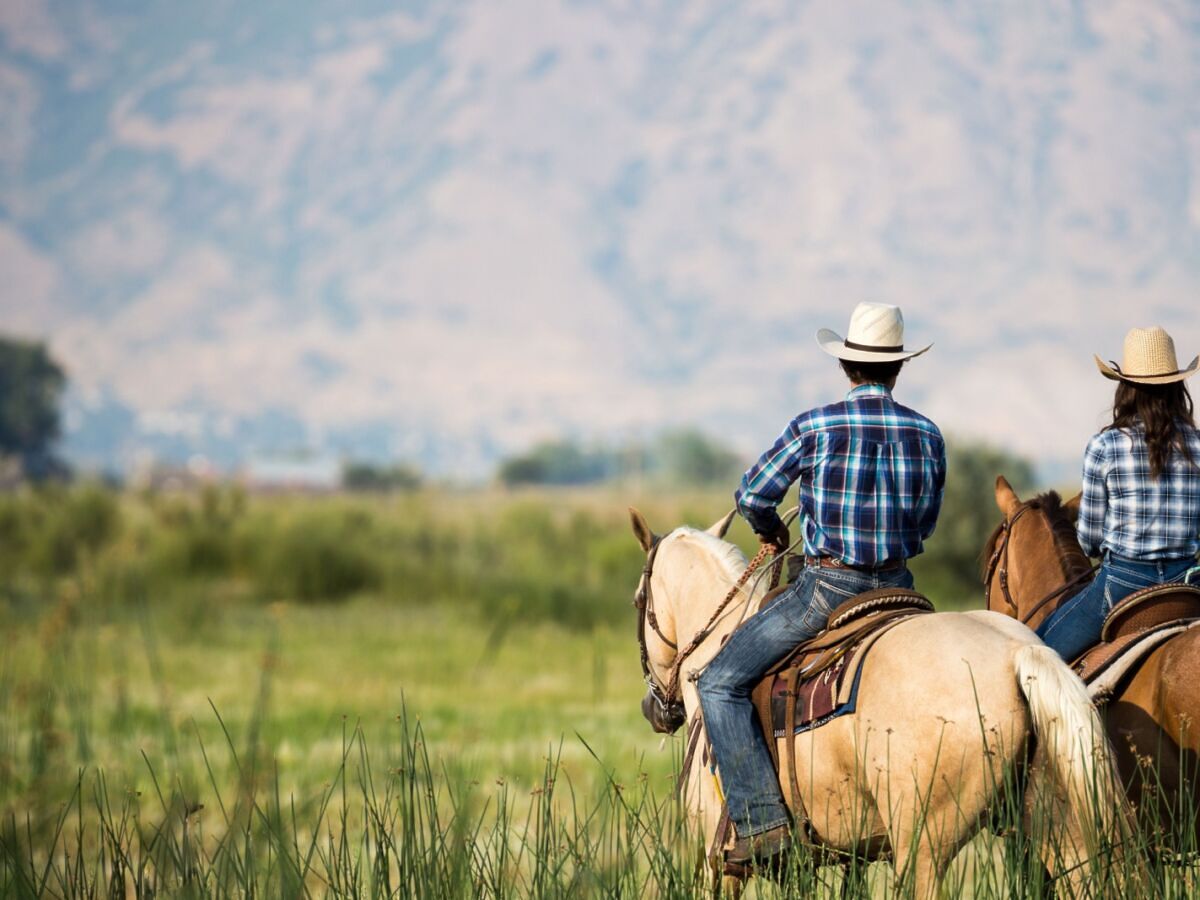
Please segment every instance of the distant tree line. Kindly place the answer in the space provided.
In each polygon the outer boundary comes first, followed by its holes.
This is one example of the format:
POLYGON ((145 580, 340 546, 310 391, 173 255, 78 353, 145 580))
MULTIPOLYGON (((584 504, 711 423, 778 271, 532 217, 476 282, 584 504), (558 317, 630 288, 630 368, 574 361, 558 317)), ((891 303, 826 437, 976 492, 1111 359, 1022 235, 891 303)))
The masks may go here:
POLYGON ((413 490, 421 486, 422 478, 420 471, 412 465, 404 463, 388 464, 380 464, 353 461, 345 464, 342 469, 341 484, 343 489, 353 492, 369 493, 373 492, 382 493, 413 490))
POLYGON ((503 459, 497 470, 497 478, 504 485, 513 487, 525 485, 578 486, 635 478, 644 478, 670 486, 708 486, 727 482, 740 474, 741 464, 737 454, 701 432, 690 429, 667 430, 648 443, 634 442, 614 446, 601 444, 586 446, 570 440, 556 440, 539 443, 527 451, 503 459))

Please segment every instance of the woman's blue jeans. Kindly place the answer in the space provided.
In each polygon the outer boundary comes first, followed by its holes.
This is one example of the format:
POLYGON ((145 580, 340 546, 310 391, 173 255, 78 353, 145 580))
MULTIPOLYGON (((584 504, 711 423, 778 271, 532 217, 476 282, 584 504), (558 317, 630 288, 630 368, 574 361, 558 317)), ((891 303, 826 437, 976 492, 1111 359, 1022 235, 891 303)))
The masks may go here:
POLYGON ((728 811, 739 837, 751 836, 789 822, 771 757, 751 702, 751 693, 766 672, 800 643, 823 631, 834 608, 861 592, 880 587, 913 587, 912 575, 905 567, 880 573, 809 566, 803 570, 797 580, 766 607, 745 621, 730 637, 699 677, 698 686, 706 730, 717 762, 728 811))
POLYGON ((1098 642, 1106 616, 1116 603, 1135 591, 1154 585, 1181 581, 1196 561, 1190 557, 1171 560, 1139 561, 1108 554, 1094 580, 1077 594, 1064 602, 1044 620, 1037 631, 1039 637, 1069 663, 1098 642))

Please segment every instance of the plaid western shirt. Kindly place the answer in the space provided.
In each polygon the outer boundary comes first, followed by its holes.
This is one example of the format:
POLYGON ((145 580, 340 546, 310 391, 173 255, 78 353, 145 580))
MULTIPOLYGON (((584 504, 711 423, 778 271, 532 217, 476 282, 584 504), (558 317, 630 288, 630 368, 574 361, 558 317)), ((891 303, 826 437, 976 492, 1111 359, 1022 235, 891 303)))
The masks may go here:
POLYGON ((769 536, 782 524, 776 510, 792 483, 799 481, 800 521, 807 555, 831 556, 852 564, 872 566, 913 557, 923 550, 923 540, 932 533, 942 502, 946 468, 944 440, 932 421, 893 401, 890 391, 880 384, 866 384, 852 389, 844 401, 806 412, 795 418, 775 443, 745 475, 735 496, 738 508, 756 533, 769 536))
MULTIPOLYGON (((1147 561, 1195 556, 1200 547, 1200 468, 1188 462, 1176 449, 1157 480, 1151 479, 1147 446, 1140 427, 1134 430, 1107 429, 1092 437, 1085 452, 1082 476, 1083 490, 1076 530, 1082 547, 1093 558, 1109 552, 1131 559, 1147 561)), ((1186 423, 1179 424, 1194 461, 1200 465, 1200 431, 1186 423)))

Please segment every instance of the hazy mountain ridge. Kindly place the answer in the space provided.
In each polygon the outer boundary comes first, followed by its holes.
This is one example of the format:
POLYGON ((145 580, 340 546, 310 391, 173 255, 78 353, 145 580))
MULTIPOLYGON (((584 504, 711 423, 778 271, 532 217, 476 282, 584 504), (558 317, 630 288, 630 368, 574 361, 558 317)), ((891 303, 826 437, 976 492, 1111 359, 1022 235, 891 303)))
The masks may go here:
POLYGON ((306 443, 320 450, 402 455, 435 470, 486 469, 499 453, 556 433, 615 436, 694 422, 750 451, 770 440, 795 409, 839 395, 838 375, 810 341, 817 325, 840 327, 859 298, 903 303, 914 339, 938 345, 907 372, 901 396, 953 431, 980 435, 1049 460, 1076 457, 1104 405, 1107 387, 1091 370, 1090 351, 1115 354, 1125 327, 1155 319, 1200 348, 1192 307, 1200 275, 1200 13, 1184 2, 985 9, 928 3, 861 14, 833 2, 741 8, 707 3, 647 10, 621 4, 462 4, 403 13, 365 7, 225 4, 113 14, 106 7, 26 1, 0 11, 0 111, 13 126, 0 141, 0 328, 47 336, 75 379, 69 448, 114 463, 141 449, 227 456, 306 443))

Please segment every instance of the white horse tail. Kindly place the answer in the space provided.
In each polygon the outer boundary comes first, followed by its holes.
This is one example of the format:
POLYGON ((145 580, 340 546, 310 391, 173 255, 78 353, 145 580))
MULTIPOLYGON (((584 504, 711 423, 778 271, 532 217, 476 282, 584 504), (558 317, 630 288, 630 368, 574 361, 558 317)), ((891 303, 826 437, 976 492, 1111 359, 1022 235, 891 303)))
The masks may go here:
POLYGON ((1086 855, 1090 857, 1120 845, 1127 832, 1129 809, 1103 725, 1080 680, 1051 648, 1040 644, 1025 644, 1016 650, 1014 663, 1021 690, 1026 698, 1032 716, 1039 752, 1048 768, 1058 795, 1086 847, 1086 855))

